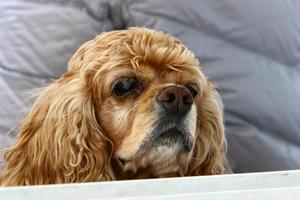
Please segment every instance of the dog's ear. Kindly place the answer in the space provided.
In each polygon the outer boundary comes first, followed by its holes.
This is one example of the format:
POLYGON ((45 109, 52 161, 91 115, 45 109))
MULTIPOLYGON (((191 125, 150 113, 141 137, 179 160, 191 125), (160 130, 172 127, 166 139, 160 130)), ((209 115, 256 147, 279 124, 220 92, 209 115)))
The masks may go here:
POLYGON ((208 83, 208 87, 204 93, 203 98, 198 104, 197 128, 195 150, 191 162, 189 166, 188 175, 203 175, 220 174, 224 173, 226 166, 225 149, 226 151, 226 143, 224 131, 223 116, 223 105, 220 97, 217 92, 214 88, 212 84, 208 83))
POLYGON ((106 137, 98 123, 95 114, 95 109, 93 104, 91 92, 85 90, 79 75, 67 74, 60 79, 53 83, 40 94, 35 102, 31 111, 22 123, 21 128, 16 144, 9 149, 5 156, 6 166, 0 176, 0 181, 1 185, 21 185, 44 184, 59 183, 82 182, 105 180, 110 180, 114 178, 110 166, 111 146, 109 141, 106 137))

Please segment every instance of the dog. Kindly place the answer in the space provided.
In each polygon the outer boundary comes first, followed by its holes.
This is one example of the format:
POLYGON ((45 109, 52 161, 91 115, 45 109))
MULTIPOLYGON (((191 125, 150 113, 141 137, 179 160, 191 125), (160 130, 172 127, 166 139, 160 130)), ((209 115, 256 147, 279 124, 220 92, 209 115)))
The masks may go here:
POLYGON ((170 177, 209 175, 220 174, 224 173, 226 160, 225 156, 226 142, 224 134, 223 113, 223 105, 217 97, 215 87, 200 70, 199 63, 194 54, 185 47, 181 41, 165 33, 141 27, 134 27, 127 30, 119 30, 103 33, 82 45, 70 59, 68 65, 68 71, 57 80, 53 82, 40 93, 34 103, 32 109, 22 123, 16 144, 8 149, 5 155, 5 167, 0 176, 0 185, 9 186, 85 182, 170 177))

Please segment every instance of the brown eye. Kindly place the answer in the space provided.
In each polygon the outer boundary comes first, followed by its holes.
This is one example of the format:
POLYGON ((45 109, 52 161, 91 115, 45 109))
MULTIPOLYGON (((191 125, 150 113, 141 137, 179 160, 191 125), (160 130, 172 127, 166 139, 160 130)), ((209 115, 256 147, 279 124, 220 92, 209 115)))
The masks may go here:
POLYGON ((199 88, 196 84, 190 83, 189 83, 185 85, 191 93, 194 98, 198 93, 199 91, 199 88))
POLYGON ((138 79, 134 78, 122 78, 118 80, 117 80, 112 89, 112 94, 118 97, 122 97, 126 96, 130 94, 139 92, 141 88, 141 84, 138 79))

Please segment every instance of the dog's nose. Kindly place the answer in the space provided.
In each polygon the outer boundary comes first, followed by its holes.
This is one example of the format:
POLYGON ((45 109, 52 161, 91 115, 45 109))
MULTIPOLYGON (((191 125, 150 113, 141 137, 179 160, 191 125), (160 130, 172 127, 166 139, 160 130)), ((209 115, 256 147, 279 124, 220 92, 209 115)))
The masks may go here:
POLYGON ((178 117, 180 117, 184 115, 190 110, 191 106, 193 103, 193 97, 190 91, 186 88, 182 86, 171 86, 166 88, 165 88, 160 91, 157 97, 157 102, 159 102, 167 111, 173 115, 175 115, 178 117))

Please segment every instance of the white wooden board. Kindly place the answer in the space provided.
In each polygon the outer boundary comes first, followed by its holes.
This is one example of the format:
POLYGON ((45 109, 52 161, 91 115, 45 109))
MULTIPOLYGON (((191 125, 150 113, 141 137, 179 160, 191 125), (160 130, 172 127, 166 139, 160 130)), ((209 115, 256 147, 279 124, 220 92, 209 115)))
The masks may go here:
POLYGON ((259 173, 239 174, 212 176, 173 178, 126 181, 100 182, 94 183, 70 184, 58 185, 36 186, 0 188, 0 200, 12 200, 23 199, 38 200, 36 199, 53 200, 68 199, 72 200, 83 199, 83 200, 108 199, 170 199, 174 200, 179 199, 189 199, 230 200, 270 199, 275 200, 279 199, 292 200, 300 200, 300 169, 293 171, 283 171, 259 173))

